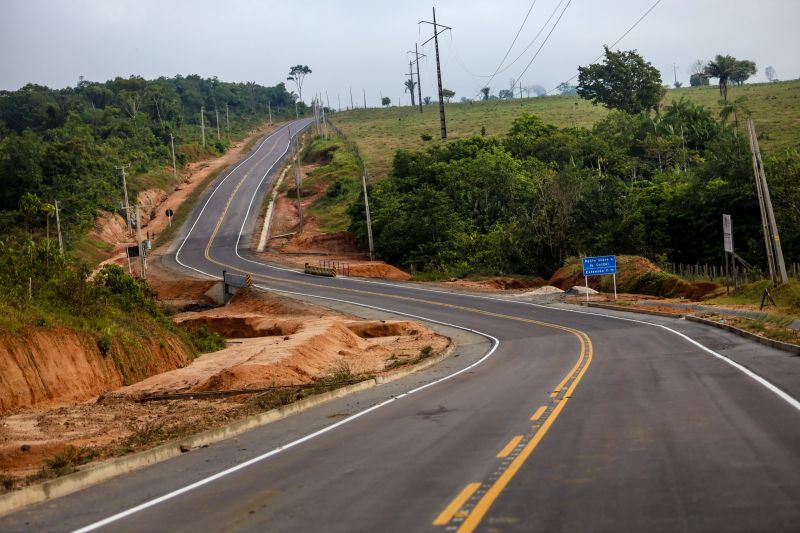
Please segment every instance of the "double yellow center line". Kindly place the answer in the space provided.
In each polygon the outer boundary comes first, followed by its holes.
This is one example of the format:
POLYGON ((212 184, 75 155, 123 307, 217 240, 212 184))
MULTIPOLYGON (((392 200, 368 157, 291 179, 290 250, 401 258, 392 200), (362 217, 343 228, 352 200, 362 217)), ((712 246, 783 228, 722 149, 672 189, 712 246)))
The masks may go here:
MULTIPOLYGON (((529 422, 535 422, 525 435, 516 435, 493 459, 503 460, 493 475, 488 481, 468 483, 433 521, 434 526, 457 526, 459 533, 469 533, 478 526, 500 494, 534 451, 561 412, 591 363, 593 351, 591 340, 585 332, 573 328, 526 318, 441 302, 406 296, 393 295, 343 287, 328 287, 338 291, 413 302, 447 308, 564 331, 576 336, 580 344, 580 353, 576 364, 550 393, 551 401, 549 405, 540 406, 531 416, 529 422)), ((237 185, 228 200, 205 249, 205 257, 210 261, 221 266, 233 268, 210 257, 211 246, 219 230, 233 198, 246 179, 247 174, 237 185)), ((260 279, 303 286, 320 287, 316 283, 284 279, 263 275, 254 275, 260 279)))

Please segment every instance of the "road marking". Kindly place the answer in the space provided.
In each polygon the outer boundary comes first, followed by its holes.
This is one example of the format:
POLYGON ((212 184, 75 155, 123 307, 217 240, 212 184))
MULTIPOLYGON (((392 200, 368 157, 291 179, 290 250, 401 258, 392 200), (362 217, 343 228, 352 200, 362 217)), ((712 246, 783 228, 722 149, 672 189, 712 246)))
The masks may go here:
POLYGON ((498 458, 504 458, 508 456, 517 446, 519 444, 523 437, 521 434, 512 438, 508 443, 496 456, 498 458))
POLYGON ((463 505, 481 485, 481 483, 469 483, 451 502, 440 514, 433 522, 433 525, 446 525, 462 507, 463 505))
POLYGON ((537 420, 543 415, 547 408, 547 406, 540 406, 532 416, 529 421, 535 421, 537 420))
POLYGON ((488 488, 474 506, 458 529, 458 533, 470 533, 476 528, 504 489, 518 472, 526 461, 532 454, 563 409, 572 393, 575 389, 591 363, 593 348, 589 336, 582 332, 581 337, 582 349, 580 369, 576 374, 570 375, 566 381, 570 383, 562 401, 558 402, 539 428, 534 427, 532 436, 519 453, 501 474, 488 488))

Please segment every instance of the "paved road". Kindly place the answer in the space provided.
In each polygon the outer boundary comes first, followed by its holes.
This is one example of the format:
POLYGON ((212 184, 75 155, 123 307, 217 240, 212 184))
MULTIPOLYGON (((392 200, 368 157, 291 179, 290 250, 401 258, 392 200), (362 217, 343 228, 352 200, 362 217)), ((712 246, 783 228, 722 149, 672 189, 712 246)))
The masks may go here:
MULTIPOLYGON (((692 325, 687 336, 657 325, 521 302, 427 289, 408 284, 310 276, 253 261, 243 235, 251 229, 263 190, 286 150, 289 133, 285 127, 267 139, 250 158, 220 180, 196 210, 172 259, 182 268, 218 276, 223 269, 251 273, 258 286, 342 305, 347 302, 435 321, 464 338, 457 355, 433 371, 333 403, 159 465, 0 519, 0 530, 71 530, 87 526, 116 531, 677 531, 797 531, 800 520, 800 404, 789 395, 754 376, 691 339, 701 326, 692 325)), ((704 337, 747 347, 746 341, 715 332, 704 337)))

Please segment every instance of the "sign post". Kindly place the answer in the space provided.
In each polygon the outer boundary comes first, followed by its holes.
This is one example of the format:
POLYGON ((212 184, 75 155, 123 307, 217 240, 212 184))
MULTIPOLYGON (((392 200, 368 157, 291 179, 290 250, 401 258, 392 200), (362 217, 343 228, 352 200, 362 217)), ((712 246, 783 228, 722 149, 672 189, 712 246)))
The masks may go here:
POLYGON ((614 293, 614 299, 617 299, 616 275, 617 269, 616 256, 607 256, 583 257, 583 273, 585 278, 587 303, 589 301, 588 280, 588 276, 603 275, 613 275, 614 293))
POLYGON ((727 269, 729 264, 732 272, 734 288, 737 286, 736 273, 736 268, 734 256, 734 249, 732 231, 732 220, 731 215, 723 214, 723 231, 724 249, 726 256, 726 267, 727 269))

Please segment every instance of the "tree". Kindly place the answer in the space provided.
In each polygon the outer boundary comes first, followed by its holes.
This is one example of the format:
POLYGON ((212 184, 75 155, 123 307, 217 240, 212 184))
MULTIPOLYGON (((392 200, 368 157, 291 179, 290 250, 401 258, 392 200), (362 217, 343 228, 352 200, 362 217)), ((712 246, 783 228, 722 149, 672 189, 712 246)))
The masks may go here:
POLYGON ((289 74, 287 78, 288 81, 294 81, 297 87, 299 99, 302 100, 302 87, 304 79, 306 75, 312 73, 312 70, 306 65, 296 65, 291 68, 289 74))
POLYGON ((718 55, 704 67, 703 75, 708 78, 717 78, 719 81, 719 86, 720 96, 727 101, 728 85, 729 81, 736 71, 738 61, 733 56, 727 55, 726 56, 718 55))
POLYGON ((749 78, 757 73, 756 65, 753 61, 747 60, 737 61, 734 71, 730 78, 734 82, 738 85, 742 85, 749 78))
POLYGON ((416 105, 415 98, 415 88, 418 82, 414 82, 413 79, 409 79, 404 82, 405 91, 410 93, 412 107, 416 105))
POLYGON ((391 103, 391 101, 389 97, 382 97, 382 98, 381 102, 384 107, 388 107, 391 103))
POLYGON ((499 91, 498 95, 499 99, 503 100, 504 99, 513 99, 513 94, 511 90, 507 89, 503 89, 499 91))
POLYGON ((442 95, 446 102, 449 103, 451 99, 452 98, 457 94, 453 91, 448 89, 442 89, 442 95))
POLYGON ((724 100, 720 100, 719 104, 721 105, 719 115, 724 124, 732 114, 735 120, 735 128, 738 137, 739 127, 738 115, 741 113, 746 116, 750 116, 750 111, 746 104, 747 100, 747 96, 742 96, 732 101, 724 100))
POLYGON ((683 83, 679 81, 675 81, 673 85, 674 87, 674 88, 678 89, 682 87, 683 85, 683 83))
POLYGON ((776 71, 773 66, 768 66, 765 70, 765 74, 767 78, 770 82, 776 82, 780 80, 778 80, 776 71))
POLYGON ((536 84, 533 85, 525 86, 523 90, 529 98, 532 93, 536 97, 540 97, 546 95, 547 91, 543 86, 536 84))
POLYGON ((662 84, 660 73, 651 63, 647 62, 635 51, 611 51, 606 45, 605 50, 605 59, 603 64, 593 64, 586 67, 579 67, 579 76, 578 93, 582 98, 592 101, 596 106, 599 102, 609 109, 619 109, 631 114, 638 114, 652 109, 658 111, 660 103, 666 91, 662 84))
POLYGON ((709 78, 700 73, 695 73, 690 76, 690 87, 709 86, 709 78))
POLYGON ((561 95, 577 95, 577 87, 566 82, 563 82, 557 86, 557 89, 561 95))
POLYGON ((32 233, 34 219, 41 211, 42 207, 42 203, 38 196, 29 192, 25 192, 19 201, 19 210, 25 217, 29 233, 32 233))
POLYGON ((489 87, 484 87, 480 89, 480 91, 483 96, 483 100, 486 101, 489 99, 490 89, 489 87))
POLYGON ((423 104, 426 105, 430 105, 432 102, 432 100, 430 96, 425 96, 423 99, 423 104))

